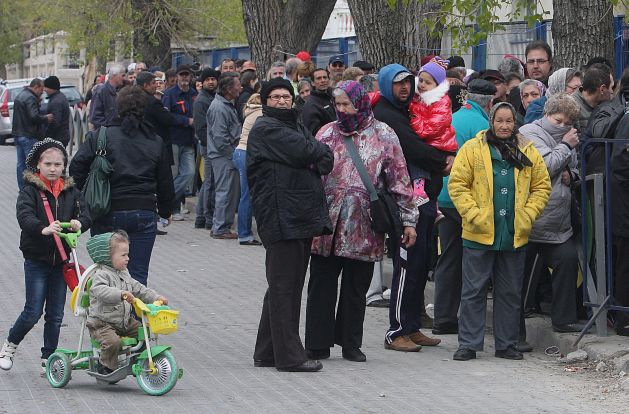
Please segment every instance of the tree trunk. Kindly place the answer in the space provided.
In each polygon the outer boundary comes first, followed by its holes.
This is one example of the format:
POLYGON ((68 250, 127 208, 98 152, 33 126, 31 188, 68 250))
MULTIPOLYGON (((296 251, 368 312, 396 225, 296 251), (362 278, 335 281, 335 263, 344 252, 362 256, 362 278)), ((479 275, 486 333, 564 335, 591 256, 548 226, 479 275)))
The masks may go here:
POLYGON ((141 61, 147 64, 147 68, 154 66, 170 67, 171 55, 171 37, 177 36, 177 27, 178 17, 172 14, 172 10, 168 6, 163 0, 134 0, 134 8, 139 14, 138 23, 133 32, 133 37, 134 61, 141 61))
POLYGON ((614 62, 613 8, 609 0, 553 0, 553 8, 554 12, 552 26, 552 32, 554 48, 554 68, 569 67, 579 67, 593 57, 598 56, 603 56, 614 62))
POLYGON ((147 64, 147 68, 154 66, 159 66, 168 68, 171 64, 171 41, 170 34, 162 27, 157 26, 153 33, 140 28, 134 31, 134 61, 141 61, 147 64))
POLYGON ((260 74, 265 74, 272 62, 278 60, 284 60, 283 52, 294 54, 301 50, 313 52, 321 38, 335 4, 335 0, 321 0, 317 1, 301 0, 242 0, 244 23, 251 52, 252 59, 256 64, 260 74))
POLYGON ((399 63, 413 70, 417 69, 420 65, 421 56, 439 52, 441 45, 441 29, 430 30, 423 22, 426 12, 435 12, 439 10, 439 6, 435 0, 397 0, 394 6, 390 8, 388 0, 347 0, 354 20, 357 36, 363 58, 372 63, 377 67, 381 67, 391 63, 399 63))

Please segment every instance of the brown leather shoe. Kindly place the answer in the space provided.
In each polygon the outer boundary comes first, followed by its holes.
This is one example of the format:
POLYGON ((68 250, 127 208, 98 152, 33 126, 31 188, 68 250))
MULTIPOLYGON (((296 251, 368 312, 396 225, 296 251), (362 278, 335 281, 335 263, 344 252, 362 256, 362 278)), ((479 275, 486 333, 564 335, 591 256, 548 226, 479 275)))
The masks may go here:
POLYGON ((431 338, 427 336, 420 331, 418 331, 408 336, 409 339, 414 343, 418 345, 425 346, 434 346, 438 345, 441 341, 441 339, 431 338))
POLYGON ((384 348, 389 350, 393 350, 403 352, 417 352, 421 350, 421 345, 418 345, 411 341, 408 336, 399 336, 389 343, 385 340, 384 344, 384 348))

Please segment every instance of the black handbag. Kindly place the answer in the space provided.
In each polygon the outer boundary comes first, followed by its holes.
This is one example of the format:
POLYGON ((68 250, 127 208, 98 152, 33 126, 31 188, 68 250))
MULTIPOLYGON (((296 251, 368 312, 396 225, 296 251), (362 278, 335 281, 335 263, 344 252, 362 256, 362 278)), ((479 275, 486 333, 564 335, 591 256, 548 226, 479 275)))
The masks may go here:
POLYGON ((572 229, 575 236, 580 234, 582 229, 582 218, 583 216, 581 202, 581 186, 579 180, 577 180, 574 173, 573 173, 568 166, 566 169, 568 172, 570 179, 570 184, 569 186, 571 193, 570 216, 572 229))
POLYGON ((387 234, 393 239, 399 238, 403 233, 403 227, 397 204, 388 191, 384 190, 377 191, 372 182, 362 160, 359 155, 356 147, 353 142, 351 137, 344 137, 344 143, 365 187, 370 195, 370 211, 371 227, 375 232, 387 234))

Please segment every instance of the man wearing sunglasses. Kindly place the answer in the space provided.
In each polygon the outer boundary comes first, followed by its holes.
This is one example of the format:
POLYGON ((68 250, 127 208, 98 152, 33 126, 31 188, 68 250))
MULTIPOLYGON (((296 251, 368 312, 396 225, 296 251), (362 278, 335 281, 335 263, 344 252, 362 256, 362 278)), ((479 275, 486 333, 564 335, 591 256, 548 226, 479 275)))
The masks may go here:
POLYGON ((335 55, 330 57, 328 67, 329 76, 331 81, 331 86, 335 86, 339 82, 341 81, 343 73, 346 68, 342 55, 335 55))

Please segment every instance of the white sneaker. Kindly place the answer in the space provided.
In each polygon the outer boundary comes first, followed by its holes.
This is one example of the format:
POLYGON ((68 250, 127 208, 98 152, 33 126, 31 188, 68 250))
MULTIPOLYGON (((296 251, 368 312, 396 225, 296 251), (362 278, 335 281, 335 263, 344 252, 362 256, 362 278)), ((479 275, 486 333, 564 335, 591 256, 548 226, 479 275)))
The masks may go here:
POLYGON ((47 359, 43 359, 42 357, 41 362, 41 374, 40 372, 41 377, 46 377, 46 369, 47 359))
POLYGON ((13 364, 13 360, 18 345, 12 343, 8 341, 5 341, 1 350, 0 351, 0 368, 4 370, 10 370, 13 364))
POLYGON ((172 220, 175 221, 184 221, 184 217, 183 214, 179 213, 176 213, 172 215, 172 220))
POLYGON ((188 209, 184 207, 183 209, 182 207, 181 213, 186 215, 189 214, 190 214, 190 210, 188 210, 188 209))

